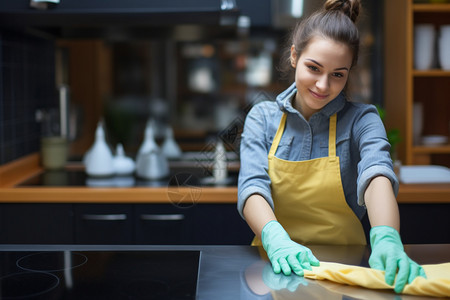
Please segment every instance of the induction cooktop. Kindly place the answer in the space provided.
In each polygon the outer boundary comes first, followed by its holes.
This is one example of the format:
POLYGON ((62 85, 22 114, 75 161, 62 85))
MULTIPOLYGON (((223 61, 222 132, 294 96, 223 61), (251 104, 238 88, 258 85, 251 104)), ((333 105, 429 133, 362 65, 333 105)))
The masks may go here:
POLYGON ((196 299, 200 251, 186 251, 52 251, 36 252, 0 251, 0 299, 156 299, 160 300, 169 299, 196 299))

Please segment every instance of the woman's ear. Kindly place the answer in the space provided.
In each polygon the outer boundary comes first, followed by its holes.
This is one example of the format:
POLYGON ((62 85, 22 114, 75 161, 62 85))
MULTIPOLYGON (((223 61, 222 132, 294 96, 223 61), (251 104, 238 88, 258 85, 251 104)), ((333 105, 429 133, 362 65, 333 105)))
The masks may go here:
POLYGON ((290 62, 292 67, 295 68, 296 68, 297 60, 297 53, 295 49, 295 45, 292 45, 291 48, 290 62))

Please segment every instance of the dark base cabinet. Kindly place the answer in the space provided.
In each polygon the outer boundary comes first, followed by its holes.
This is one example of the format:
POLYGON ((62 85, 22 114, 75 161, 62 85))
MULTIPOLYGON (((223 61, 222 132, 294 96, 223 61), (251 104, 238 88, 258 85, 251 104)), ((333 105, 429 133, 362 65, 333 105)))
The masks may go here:
POLYGON ((450 204, 444 203, 442 204, 400 204, 399 206, 401 222, 401 234, 403 243, 408 244, 421 244, 425 243, 429 244, 438 243, 450 243, 450 204))
POLYGON ((196 244, 225 245, 250 245, 254 235, 253 233, 247 224, 241 217, 238 212, 235 204, 216 204, 200 205, 202 204, 196 206, 195 215, 195 224, 194 228, 195 238, 194 240, 196 244))
POLYGON ((10 204, 2 203, 0 207, 0 244, 96 244, 123 245, 127 244, 158 245, 250 245, 253 234, 244 220, 239 216, 235 204, 196 204, 188 206, 183 206, 171 204, 28 204, 10 204))
POLYGON ((12 204, 0 204, 0 243, 5 244, 74 244, 74 228, 72 204, 26 204, 28 203, 12 204))
MULTIPOLYGON (((171 204, 68 204, 0 203, 0 244, 104 244, 181 245, 249 245, 254 235, 246 223, 239 215, 234 204, 197 204, 189 206, 179 206, 171 204)), ((401 228, 402 241, 406 244, 431 243, 450 243, 450 204, 400 204, 401 228)))
POLYGON ((167 204, 149 204, 145 205, 135 205, 134 207, 135 223, 134 221, 135 243, 138 244, 169 245, 183 244, 181 245, 192 244, 194 234, 192 230, 194 206, 178 206, 167 204))
POLYGON ((75 244, 133 244, 133 238, 132 234, 133 226, 133 213, 131 205, 113 204, 74 204, 75 216, 75 244))

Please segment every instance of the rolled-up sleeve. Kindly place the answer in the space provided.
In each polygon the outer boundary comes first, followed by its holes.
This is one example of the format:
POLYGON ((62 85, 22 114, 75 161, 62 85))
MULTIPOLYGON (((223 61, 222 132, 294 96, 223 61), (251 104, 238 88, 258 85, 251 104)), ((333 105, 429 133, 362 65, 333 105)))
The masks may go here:
POLYGON ((398 194, 399 182, 393 170, 393 165, 390 153, 390 145, 387 138, 384 126, 374 106, 370 106, 361 116, 353 128, 356 139, 357 138, 360 155, 360 160, 358 164, 357 194, 358 198, 358 204, 364 207, 365 203, 364 195, 365 191, 372 179, 378 176, 386 176, 391 182, 395 197, 398 194))
POLYGON ((277 110, 273 103, 267 102, 259 104, 252 108, 246 118, 240 146, 240 167, 238 185, 238 199, 237 208, 240 214, 244 219, 243 210, 246 201, 252 194, 259 194, 267 201, 272 208, 274 207, 270 189, 270 179, 268 173, 268 160, 267 156, 269 151, 270 143, 267 139, 267 125, 266 118, 271 117, 267 115, 267 110, 277 110))

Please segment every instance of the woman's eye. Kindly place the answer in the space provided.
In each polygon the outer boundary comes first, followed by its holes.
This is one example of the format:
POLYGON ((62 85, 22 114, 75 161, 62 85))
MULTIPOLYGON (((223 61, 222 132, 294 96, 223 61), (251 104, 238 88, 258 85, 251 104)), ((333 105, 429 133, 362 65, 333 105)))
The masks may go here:
POLYGON ((315 66, 308 66, 309 69, 313 71, 319 71, 319 69, 315 66))
POLYGON ((333 73, 333 76, 340 78, 344 77, 345 76, 341 73, 333 73))

